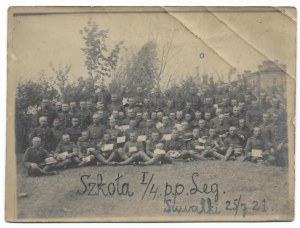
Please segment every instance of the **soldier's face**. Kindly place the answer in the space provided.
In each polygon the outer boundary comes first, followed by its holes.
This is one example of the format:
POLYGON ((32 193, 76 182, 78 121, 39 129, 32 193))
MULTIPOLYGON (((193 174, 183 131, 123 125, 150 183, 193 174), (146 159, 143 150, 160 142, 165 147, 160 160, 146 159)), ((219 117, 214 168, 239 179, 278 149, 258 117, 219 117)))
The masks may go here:
POLYGON ((245 125, 245 121, 239 121, 239 125, 240 127, 244 127, 245 125))
POLYGON ((159 139, 159 134, 157 133, 152 133, 151 137, 153 141, 158 141, 159 139))
POLYGON ((232 136, 236 134, 236 129, 234 128, 230 128, 229 130, 229 134, 232 136))
POLYGON ((69 111, 69 106, 67 104, 63 104, 62 107, 62 111, 67 112, 69 111))
POLYGON ((163 116, 163 113, 162 112, 158 112, 157 114, 157 118, 160 120, 162 120, 163 116))
POLYGON ((176 113, 176 117, 179 121, 180 120, 183 118, 183 114, 181 112, 177 112, 179 113, 176 113))
POLYGON ((133 118, 134 117, 134 113, 133 110, 129 110, 128 113, 128 117, 133 118))
POLYGON ((47 123, 47 119, 45 118, 43 118, 39 120, 39 122, 41 126, 45 126, 47 123))
POLYGON ((77 108, 76 107, 76 103, 75 102, 71 102, 70 104, 70 108, 73 109, 77 108))
POLYGON ((143 118, 144 120, 148 120, 149 118, 149 117, 148 113, 143 113, 143 118))
POLYGON ((69 143, 70 141, 70 137, 68 135, 64 135, 62 139, 64 143, 69 143))
POLYGON ((168 117, 163 117, 162 120, 162 122, 165 126, 168 122, 168 117))
POLYGON ((202 114, 200 112, 196 112, 195 115, 195 119, 199 120, 200 118, 201 120, 202 114))
POLYGON ((263 120, 265 123, 269 122, 269 118, 270 119, 268 115, 263 115, 263 120))
POLYGON ((44 107, 49 107, 49 100, 43 100, 43 102, 42 103, 44 107))
POLYGON ((174 106, 173 105, 173 101, 171 100, 170 100, 167 102, 167 106, 170 107, 174 106))
POLYGON ((139 113, 136 114, 136 119, 138 120, 142 120, 142 113, 137 112, 139 113))
POLYGON ((111 100, 112 98, 112 102, 118 101, 117 100, 117 96, 116 95, 112 95, 111 100))
POLYGON ((173 131, 172 134, 172 139, 176 139, 177 138, 179 134, 178 131, 173 131))
POLYGON ((211 114, 210 113, 206 113, 204 118, 207 120, 210 120, 211 118, 211 114))
POLYGON ((91 101, 87 101, 86 104, 87 108, 91 108, 92 106, 92 102, 91 101))
POLYGON ((128 101, 129 105, 132 105, 130 106, 134 105, 135 102, 134 99, 129 99, 128 101))
POLYGON ((210 137, 211 136, 215 136, 216 132, 215 134, 215 129, 210 129, 209 132, 210 137))
POLYGON ((117 112, 112 112, 112 116, 115 118, 118 118, 119 113, 116 111, 117 112))
POLYGON ((279 116, 277 115, 273 115, 273 117, 272 118, 274 123, 277 123, 279 119, 279 116))
POLYGON ((130 121, 129 124, 131 128, 137 127, 136 126, 136 121, 130 121))
POLYGON ((191 94, 196 94, 197 91, 196 88, 192 87, 191 90, 191 94))
POLYGON ((88 134, 89 133, 86 132, 82 133, 82 138, 85 140, 89 139, 88 138, 88 134))
POLYGON ((110 120, 109 123, 111 127, 114 127, 116 124, 115 120, 110 120))
POLYGON ((110 139, 110 135, 106 134, 103 136, 103 138, 104 142, 108 142, 110 139))
POLYGON ((231 103, 232 106, 237 106, 237 100, 232 100, 231 103))
POLYGON ((156 113, 152 113, 151 115, 151 119, 156 120, 157 118, 157 114, 156 113))
POLYGON ((186 104, 186 109, 190 109, 192 105, 192 103, 188 102, 186 104))
POLYGON ((86 107, 87 107, 85 102, 80 102, 80 108, 82 109, 86 109, 86 107))
POLYGON ((137 93, 140 94, 142 92, 142 88, 141 87, 137 87, 137 93))
POLYGON ((255 128, 253 132, 254 136, 258 137, 260 134, 260 129, 256 128, 255 128))
POLYGON ((133 133, 131 134, 130 135, 130 139, 133 143, 134 142, 137 140, 137 135, 133 133))
POLYGON ((199 138, 199 130, 195 129, 194 129, 192 133, 194 138, 199 138))
POLYGON ((170 113, 169 117, 171 120, 175 120, 176 118, 176 117, 175 113, 170 113))
POLYGON ((234 108, 233 110, 233 114, 236 115, 240 114, 239 113, 239 109, 238 108, 234 108))
POLYGON ((150 99, 144 99, 144 104, 147 105, 148 105, 150 101, 148 100, 150 99))
POLYGON ((35 147, 40 147, 41 145, 41 139, 39 138, 34 138, 32 142, 32 145, 35 147))
POLYGON ((54 127, 56 127, 60 126, 60 122, 58 121, 54 121, 53 124, 54 127))
POLYGON ((191 120, 191 115, 190 114, 186 114, 185 116, 185 120, 188 122, 192 121, 191 120))
POLYGON ((200 121, 199 120, 198 125, 200 128, 204 128, 206 124, 206 122, 204 121, 200 121))
POLYGON ((79 122, 79 120, 77 119, 73 119, 72 122, 73 127, 74 126, 78 126, 79 122))
POLYGON ((124 112, 119 112, 118 114, 119 118, 124 118, 124 112))
POLYGON ((57 103, 56 105, 56 109, 59 110, 63 109, 62 108, 62 104, 61 103, 57 103))

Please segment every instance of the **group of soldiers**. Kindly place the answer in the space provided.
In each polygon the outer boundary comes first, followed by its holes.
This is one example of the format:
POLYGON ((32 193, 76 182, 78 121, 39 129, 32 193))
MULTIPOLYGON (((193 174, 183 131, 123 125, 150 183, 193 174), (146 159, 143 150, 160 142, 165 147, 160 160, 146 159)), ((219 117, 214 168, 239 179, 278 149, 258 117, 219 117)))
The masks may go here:
POLYGON ((207 160, 214 159, 247 161, 286 166, 288 152, 287 141, 287 117, 285 107, 281 99, 262 90, 257 94, 253 94, 253 88, 240 86, 222 87, 208 91, 200 91, 195 85, 189 88, 185 95, 178 86, 172 93, 162 93, 158 88, 152 93, 147 92, 141 87, 136 87, 135 91, 121 90, 121 92, 111 92, 102 86, 93 99, 78 101, 51 103, 50 99, 44 99, 35 117, 37 126, 30 131, 28 138, 32 145, 24 154, 24 163, 29 175, 49 175, 56 174, 56 170, 71 167, 79 167, 89 165, 125 165, 129 164, 146 165, 170 163, 177 161, 207 160))

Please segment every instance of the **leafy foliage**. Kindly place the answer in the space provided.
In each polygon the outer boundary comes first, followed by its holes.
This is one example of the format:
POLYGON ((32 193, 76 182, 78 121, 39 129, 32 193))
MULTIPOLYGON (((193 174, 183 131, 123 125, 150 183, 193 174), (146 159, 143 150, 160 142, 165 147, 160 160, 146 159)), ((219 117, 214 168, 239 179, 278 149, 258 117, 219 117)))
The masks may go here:
POLYGON ((86 59, 85 61, 85 65, 87 69, 89 77, 96 82, 103 81, 107 78, 111 77, 116 69, 118 61, 118 57, 122 47, 124 40, 115 45, 113 50, 109 51, 106 44, 106 40, 108 37, 108 30, 99 30, 98 25, 94 22, 89 21, 87 25, 80 31, 81 36, 85 42, 85 47, 81 49, 85 55, 86 59))

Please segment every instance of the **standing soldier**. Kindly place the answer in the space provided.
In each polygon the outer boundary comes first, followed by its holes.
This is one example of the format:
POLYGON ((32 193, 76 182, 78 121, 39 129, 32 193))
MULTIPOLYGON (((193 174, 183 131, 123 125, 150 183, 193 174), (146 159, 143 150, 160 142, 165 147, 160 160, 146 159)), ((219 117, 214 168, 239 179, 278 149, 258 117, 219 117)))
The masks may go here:
POLYGON ((71 101, 73 102, 70 102, 70 108, 69 113, 73 119, 73 117, 78 117, 77 103, 75 101, 71 101))
POLYGON ((30 138, 32 139, 34 137, 39 137, 41 140, 41 145, 48 151, 50 151, 52 148, 53 139, 54 139, 52 130, 51 129, 48 125, 47 122, 47 117, 43 116, 42 116, 40 117, 39 118, 39 126, 33 129, 33 130, 32 134, 30 138))
POLYGON ((107 105, 111 103, 111 95, 106 89, 104 84, 103 82, 100 86, 100 90, 95 95, 94 103, 96 103, 100 101, 102 101, 103 102, 105 107, 107 107, 107 105))
POLYGON ((287 119, 286 110, 281 107, 279 100, 274 100, 272 104, 272 107, 269 108, 267 112, 271 115, 273 115, 275 112, 279 117, 278 121, 283 122, 287 122, 287 119))
POLYGON ((80 122, 80 126, 82 130, 86 130, 88 126, 92 123, 92 114, 87 108, 86 102, 84 101, 80 101, 80 109, 78 111, 78 115, 80 122))
POLYGON ((58 116, 56 110, 51 107, 48 99, 43 99, 42 101, 42 105, 40 110, 36 113, 37 123, 39 122, 39 118, 42 117, 42 116, 47 118, 47 123, 49 127, 52 127, 53 121, 58 116))
POLYGON ((159 89, 155 89, 155 92, 153 97, 151 101, 151 105, 155 111, 159 111, 164 109, 165 105, 164 99, 159 89))
POLYGON ((243 118, 240 114, 240 110, 239 107, 233 107, 232 113, 233 112, 231 117, 230 120, 230 124, 233 126, 238 127, 239 123, 239 120, 243 118))
POLYGON ((62 112, 62 103, 60 102, 56 102, 55 107, 57 115, 58 114, 62 112))
POLYGON ((147 97, 145 97, 143 102, 142 111, 142 112, 146 112, 151 113, 153 110, 150 99, 147 97))
POLYGON ((185 99, 183 95, 180 90, 180 87, 176 87, 175 89, 175 93, 173 98, 171 99, 170 97, 170 100, 173 100, 174 104, 174 108, 172 109, 176 109, 169 112, 175 112, 177 110, 183 110, 184 108, 185 99))
POLYGON ((120 111, 124 111, 124 108, 121 101, 118 99, 118 95, 115 93, 111 95, 111 99, 112 101, 110 105, 108 106, 108 110, 109 110, 111 114, 113 110, 117 110, 118 112, 120 111))
POLYGON ((261 124, 262 120, 262 112, 259 107, 258 105, 258 101, 252 101, 252 110, 247 111, 246 120, 247 125, 249 126, 251 130, 255 127, 257 127, 261 124))
POLYGON ((197 95, 197 88, 193 86, 190 89, 190 94, 187 95, 186 100, 186 101, 190 101, 191 103, 191 108, 195 110, 200 110, 202 106, 202 101, 200 97, 200 96, 197 95))
POLYGON ((62 112, 58 114, 58 117, 60 121, 63 128, 65 129, 70 127, 71 125, 71 121, 72 117, 70 113, 69 115, 69 105, 67 103, 63 103, 65 104, 62 104, 62 112))
POLYGON ((193 121, 192 119, 191 126, 194 128, 198 127, 198 124, 199 120, 203 118, 202 113, 201 111, 196 111, 195 113, 195 117, 193 121))

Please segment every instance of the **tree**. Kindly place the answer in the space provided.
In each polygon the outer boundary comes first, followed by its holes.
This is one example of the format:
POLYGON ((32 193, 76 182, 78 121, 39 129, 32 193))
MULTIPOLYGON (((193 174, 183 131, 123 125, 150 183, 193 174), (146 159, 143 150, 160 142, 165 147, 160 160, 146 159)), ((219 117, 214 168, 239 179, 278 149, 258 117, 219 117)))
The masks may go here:
POLYGON ((155 42, 151 41, 142 46, 142 47, 127 63, 125 72, 126 72, 127 81, 127 85, 130 89, 134 89, 134 87, 139 86, 150 89, 155 86, 156 80, 158 73, 158 69, 159 61, 157 55, 157 46, 155 42))
POLYGON ((66 87, 68 82, 70 70, 71 70, 72 65, 68 65, 63 67, 60 63, 56 69, 53 65, 54 64, 50 64, 50 67, 55 75, 54 78, 55 78, 54 82, 56 86, 57 85, 60 91, 61 97, 64 102, 66 99, 66 91, 67 93, 66 87))
POLYGON ((85 47, 81 49, 85 55, 86 59, 85 60, 85 65, 87 69, 89 76, 94 83, 99 81, 103 81, 107 78, 111 77, 114 73, 116 69, 118 61, 119 54, 124 41, 117 43, 114 48, 110 51, 108 49, 106 43, 108 36, 108 30, 99 30, 98 25, 94 22, 88 21, 88 23, 80 32, 82 37, 85 42, 85 47))

